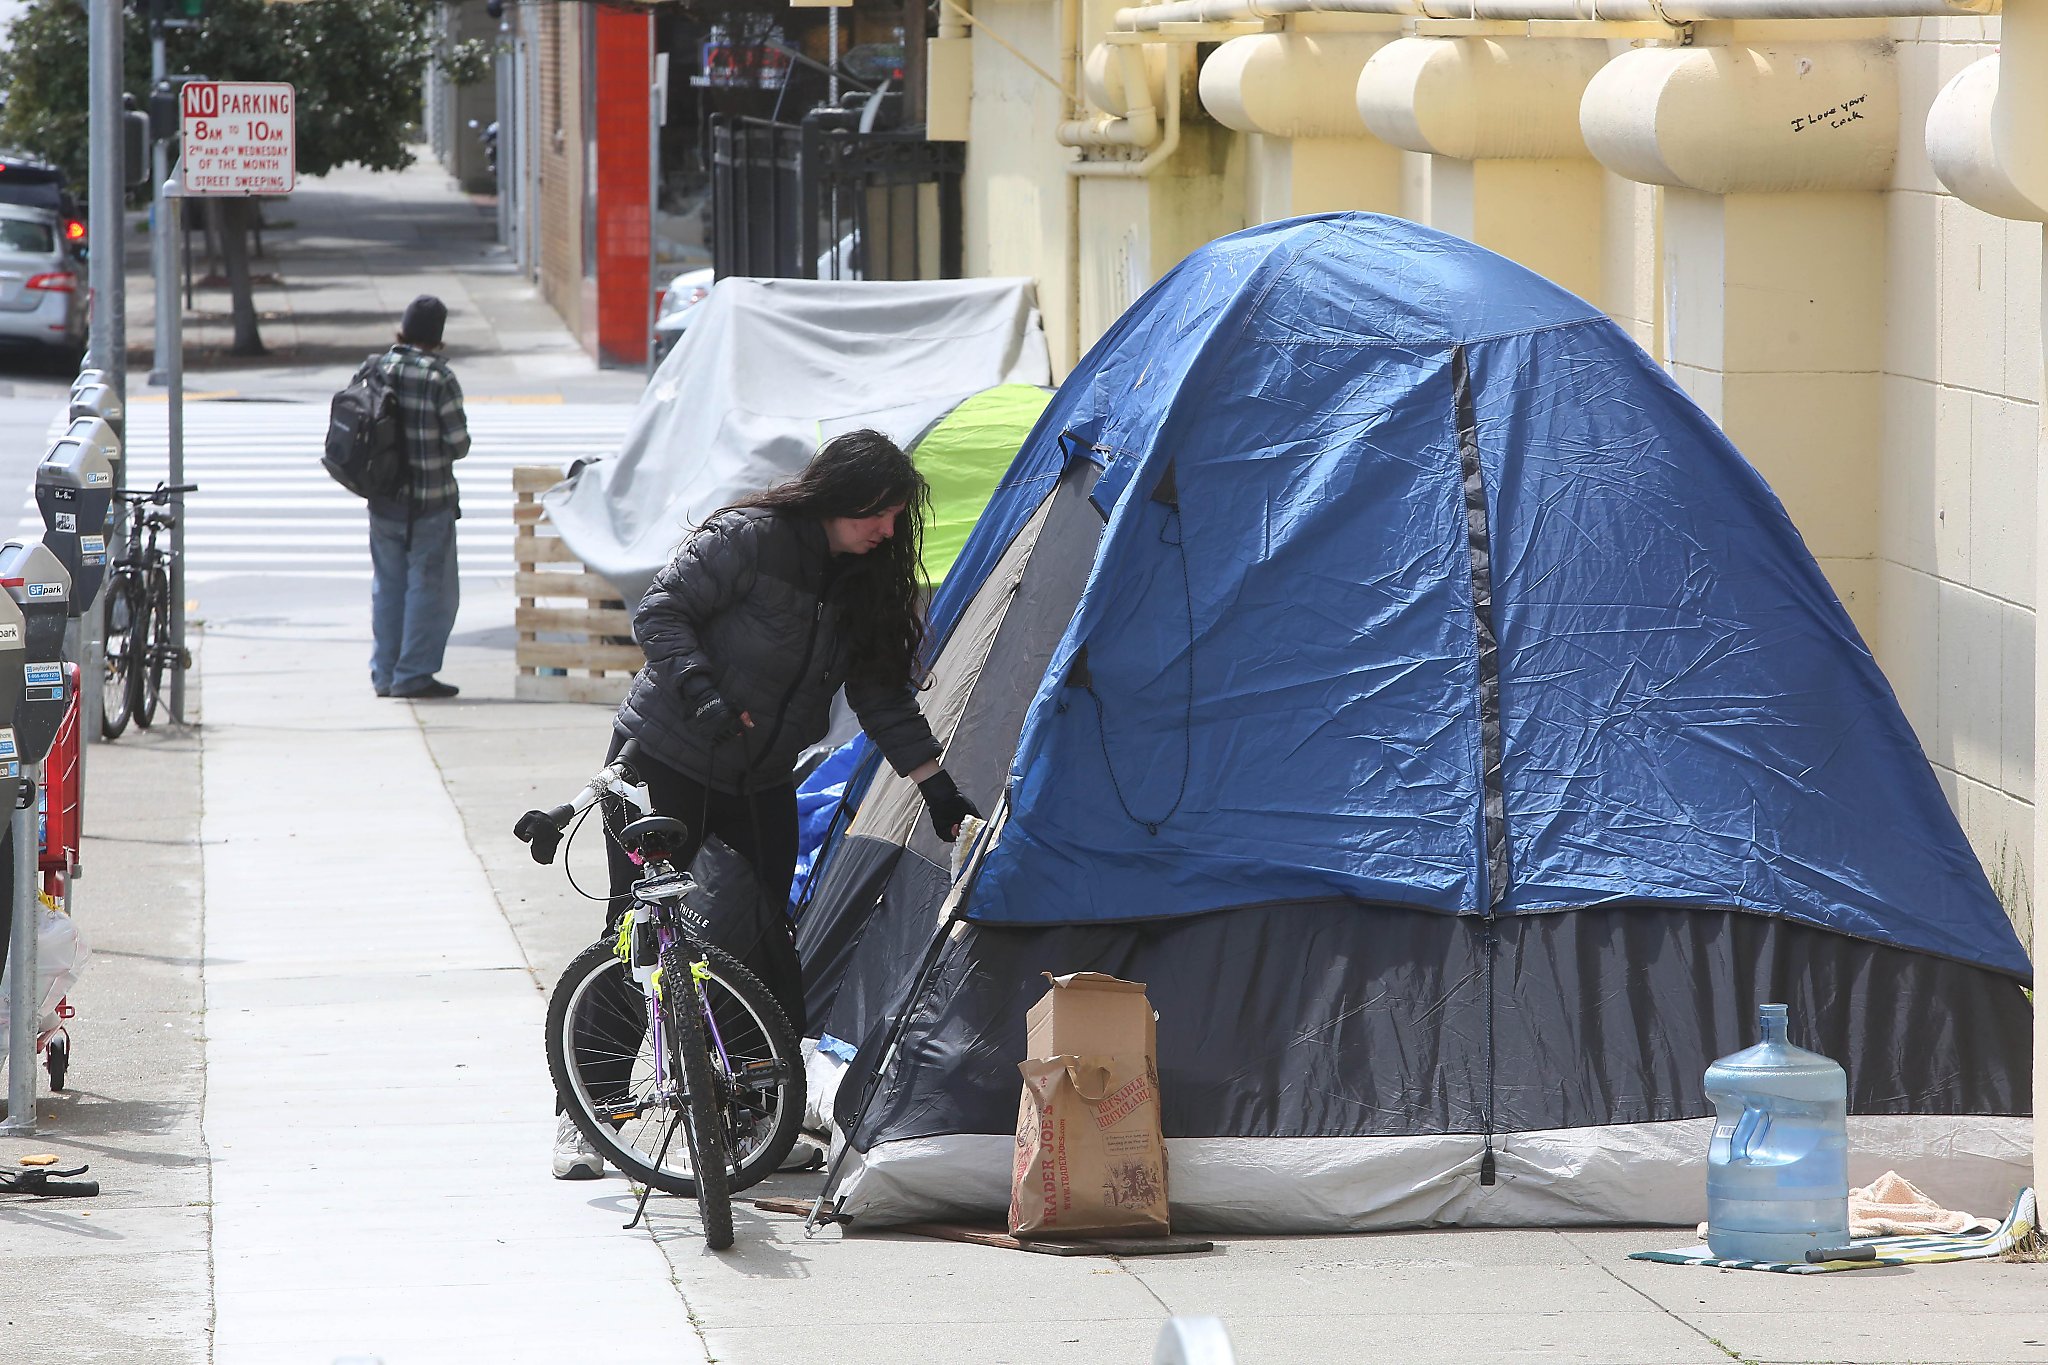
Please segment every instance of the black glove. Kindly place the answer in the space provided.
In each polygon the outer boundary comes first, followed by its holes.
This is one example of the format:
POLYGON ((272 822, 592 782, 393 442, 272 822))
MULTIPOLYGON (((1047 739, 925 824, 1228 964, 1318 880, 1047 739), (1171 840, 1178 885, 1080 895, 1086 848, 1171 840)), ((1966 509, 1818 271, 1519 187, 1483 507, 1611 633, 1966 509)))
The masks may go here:
POLYGON ((949 843, 954 842, 959 825, 970 816, 980 818, 981 812, 962 794, 949 774, 941 769, 917 785, 927 806, 935 831, 940 839, 949 843))
POLYGON ((682 685, 685 704, 688 711, 687 728, 700 740, 713 748, 743 734, 744 728, 737 714, 701 673, 693 672, 685 675, 682 685))

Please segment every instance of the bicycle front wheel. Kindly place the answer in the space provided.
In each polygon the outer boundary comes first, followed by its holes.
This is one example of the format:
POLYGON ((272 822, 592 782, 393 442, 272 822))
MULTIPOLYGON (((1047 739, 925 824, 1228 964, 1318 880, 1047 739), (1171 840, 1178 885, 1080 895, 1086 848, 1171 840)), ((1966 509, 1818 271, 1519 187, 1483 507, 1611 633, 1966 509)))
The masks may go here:
POLYGON ((135 670, 134 655, 139 636, 134 628, 140 613, 140 598, 134 578, 124 575, 109 583, 103 597, 103 646, 100 726, 103 739, 112 740, 123 734, 131 718, 133 698, 130 675, 135 670))
POLYGON ((139 685, 135 690, 134 720, 145 729, 152 725, 161 701, 163 679, 175 651, 171 633, 169 575, 159 566, 148 574, 146 596, 146 614, 139 622, 134 641, 141 646, 134 663, 139 685))
MULTIPOLYGON (((549 1066, 560 1104, 599 1152, 632 1178, 669 1193, 692 1197, 697 1189, 687 1151, 673 1147, 656 1161, 662 1129, 676 1102, 674 1075, 666 1094, 658 1087, 644 994, 606 939, 590 945, 567 966, 551 996, 545 1036, 549 1066)), ((747 1188, 777 1169, 797 1137, 805 1104, 804 1071, 796 1039, 767 989, 722 950, 701 948, 708 974, 700 986, 716 1030, 712 1052, 728 1083, 726 1134, 734 1191, 747 1188)))
POLYGON ((726 1098, 710 1050, 703 997, 692 972, 695 955, 679 947, 663 954, 662 1030, 671 1071, 682 1078, 681 1128, 689 1150, 706 1244, 715 1251, 729 1248, 734 1242, 729 1161, 724 1125, 726 1098))

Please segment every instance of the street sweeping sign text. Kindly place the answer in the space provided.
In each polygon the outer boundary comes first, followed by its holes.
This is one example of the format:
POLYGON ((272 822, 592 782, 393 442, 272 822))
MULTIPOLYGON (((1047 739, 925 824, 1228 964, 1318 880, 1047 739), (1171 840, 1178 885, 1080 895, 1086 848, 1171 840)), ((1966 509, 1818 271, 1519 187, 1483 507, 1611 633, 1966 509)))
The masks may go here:
POLYGON ((183 192, 190 195, 279 195, 291 192, 295 183, 295 88, 287 83, 190 81, 181 90, 183 192))

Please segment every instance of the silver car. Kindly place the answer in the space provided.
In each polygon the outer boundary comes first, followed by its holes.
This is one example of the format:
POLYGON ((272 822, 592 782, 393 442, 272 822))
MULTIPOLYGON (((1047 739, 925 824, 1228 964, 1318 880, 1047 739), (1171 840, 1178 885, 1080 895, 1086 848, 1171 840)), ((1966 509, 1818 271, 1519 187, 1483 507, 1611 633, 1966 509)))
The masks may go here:
POLYGON ((65 241, 62 215, 44 208, 0 203, 0 342, 28 341, 56 349, 75 361, 86 340, 88 296, 83 271, 65 241))

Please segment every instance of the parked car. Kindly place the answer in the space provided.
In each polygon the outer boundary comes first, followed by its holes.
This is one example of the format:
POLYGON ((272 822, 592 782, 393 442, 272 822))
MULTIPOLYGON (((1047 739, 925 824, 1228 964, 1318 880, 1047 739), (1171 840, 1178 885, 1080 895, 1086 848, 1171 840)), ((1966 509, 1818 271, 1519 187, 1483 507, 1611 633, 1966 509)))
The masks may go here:
POLYGON ((87 227, 78 205, 68 188, 64 173, 54 165, 20 152, 0 149, 0 203, 46 209, 59 217, 63 241, 82 255, 86 244, 87 227))
POLYGON ((0 342, 31 342, 43 348, 55 348, 74 363, 84 349, 87 330, 87 292, 76 254, 65 243, 66 219, 51 209, 0 202, 0 342))
POLYGON ((708 294, 715 280, 714 268, 706 267, 681 273, 672 278, 661 296, 655 320, 653 344, 657 361, 664 359, 692 320, 695 308, 708 294))

